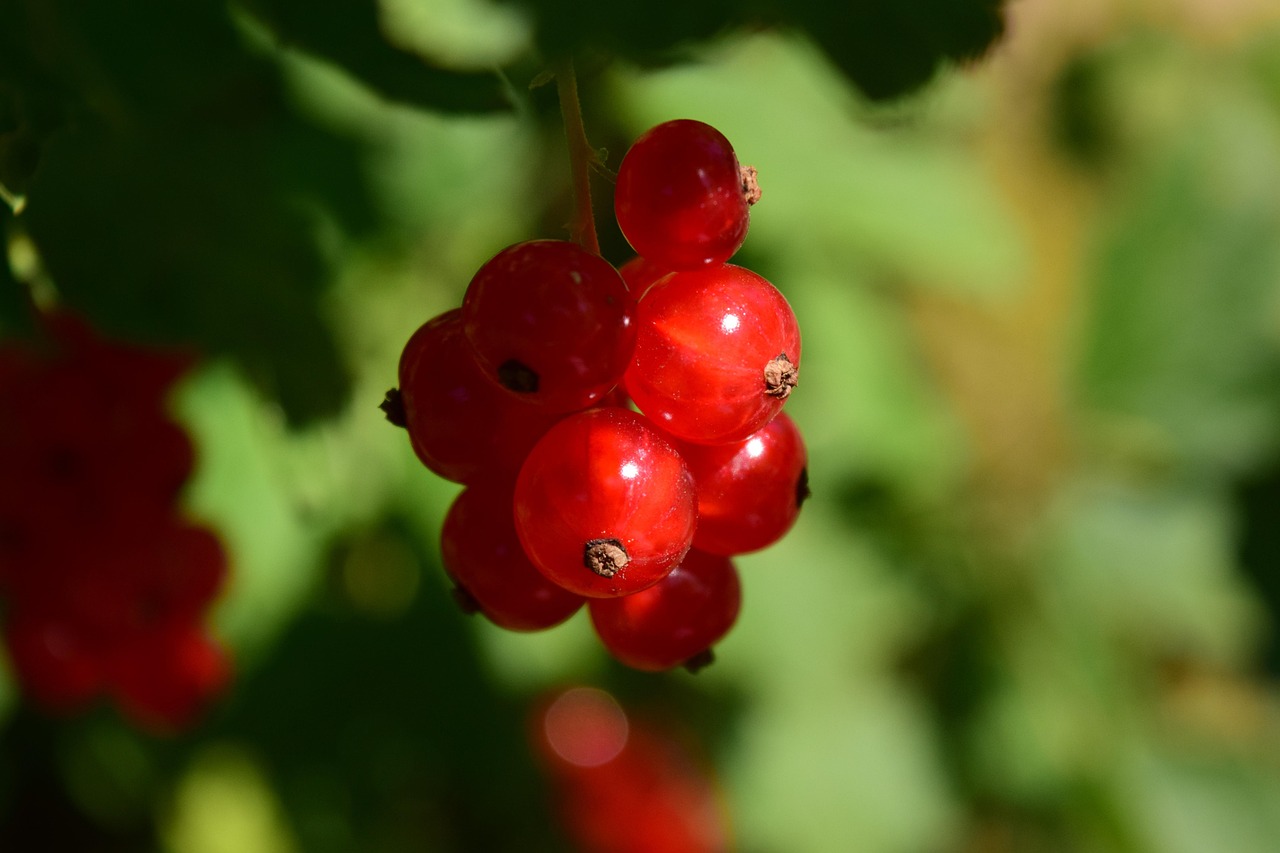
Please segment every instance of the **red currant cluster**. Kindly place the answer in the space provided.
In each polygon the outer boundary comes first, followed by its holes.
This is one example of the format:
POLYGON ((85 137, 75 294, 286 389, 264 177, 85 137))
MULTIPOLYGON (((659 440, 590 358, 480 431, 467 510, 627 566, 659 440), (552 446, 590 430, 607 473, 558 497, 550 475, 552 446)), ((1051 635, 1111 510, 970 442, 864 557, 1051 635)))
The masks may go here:
POLYGON ((681 119, 656 126, 637 140, 621 162, 615 194, 617 224, 639 255, 620 269, 572 241, 533 240, 506 248, 482 266, 468 286, 461 307, 431 319, 409 339, 399 363, 399 385, 382 404, 390 420, 407 428, 416 455, 433 473, 466 486, 443 521, 443 561, 464 606, 509 629, 536 630, 563 622, 586 601, 596 633, 613 656, 636 669, 657 670, 709 661, 710 647, 732 627, 740 608, 740 582, 730 556, 765 548, 789 530, 807 493, 805 447, 796 426, 781 410, 797 381, 801 344, 797 321, 787 301, 771 283, 749 270, 726 263, 746 238, 750 206, 760 197, 753 168, 742 168, 724 135, 702 122, 681 119))
POLYGON ((43 319, 40 339, 33 345, 0 345, 0 583, 4 606, 4 634, 14 672, 31 699, 51 710, 69 713, 105 692, 132 721, 149 730, 170 731, 189 725, 208 698, 226 683, 230 671, 222 650, 204 632, 202 620, 226 573, 226 557, 216 536, 182 517, 177 500, 192 469, 195 453, 186 432, 165 413, 166 392, 189 367, 189 359, 104 340, 78 320, 59 314, 43 319))

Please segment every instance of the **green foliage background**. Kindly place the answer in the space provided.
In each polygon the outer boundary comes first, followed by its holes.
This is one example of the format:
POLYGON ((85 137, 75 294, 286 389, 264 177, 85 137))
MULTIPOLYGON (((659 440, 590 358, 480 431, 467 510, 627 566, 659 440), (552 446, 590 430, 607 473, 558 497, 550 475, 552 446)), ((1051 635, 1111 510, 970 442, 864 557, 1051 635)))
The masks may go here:
MULTIPOLYGON (((716 763, 738 849, 750 853, 982 851, 1271 851, 1280 848, 1280 536, 1280 30, 1267 4, 1086 3, 1027 0, 1002 13, 993 2, 708 3, 419 0, 149 4, 0 0, 0 215, 9 263, 0 265, 0 328, 24 333, 22 289, 61 300, 121 337, 200 346, 209 358, 174 401, 202 451, 186 506, 223 533, 235 573, 214 618, 239 661, 237 685, 196 732, 164 741, 133 732, 105 708, 77 720, 46 720, 6 684, 0 737, 0 849, 224 851, 564 850, 524 740, 529 702, 557 684, 591 683, 684 720, 716 763), (743 618, 702 674, 639 675, 612 664, 595 645, 584 613, 544 635, 510 635, 453 610, 436 554, 439 523, 457 488, 429 475, 377 410, 404 341, 419 323, 457 303, 474 269, 501 247, 524 238, 567 236, 568 171, 553 87, 528 87, 558 52, 576 55, 588 132, 615 168, 629 141, 653 123, 686 115, 716 124, 760 173, 764 192, 739 262, 769 276, 793 302, 806 336, 803 384, 788 406, 809 440, 813 498, 784 542, 742 560, 743 618)), ((595 200, 607 258, 627 260, 602 175, 595 200)))

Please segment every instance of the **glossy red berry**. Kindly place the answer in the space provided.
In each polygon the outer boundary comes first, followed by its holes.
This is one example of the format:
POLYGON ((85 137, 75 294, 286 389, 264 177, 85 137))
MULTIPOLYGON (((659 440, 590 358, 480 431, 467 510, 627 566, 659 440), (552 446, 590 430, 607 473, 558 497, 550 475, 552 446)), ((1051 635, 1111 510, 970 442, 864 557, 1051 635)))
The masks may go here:
POLYGON ((467 342, 460 309, 453 309, 428 321, 411 336, 402 353, 399 368, 399 407, 415 454, 429 470, 446 479, 460 484, 504 470, 514 475, 530 449, 560 416, 504 392, 484 376, 467 342))
POLYGON ((514 507, 517 532, 529 558, 549 579, 582 596, 609 597, 628 595, 658 582, 681 560, 690 546, 696 521, 696 501, 692 479, 679 452, 640 415, 624 408, 608 407, 572 415, 552 428, 530 453, 517 479, 514 507))
POLYGON ((700 121, 681 119, 659 124, 635 140, 619 166, 614 196, 616 218, 621 231, 638 254, 668 269, 694 269, 727 261, 745 241, 749 223, 749 206, 759 194, 754 184, 754 171, 744 186, 743 171, 728 140, 716 129, 700 121))
POLYGON ((794 525, 803 502, 808 497, 807 453, 799 430, 787 414, 782 412, 763 428, 742 441, 723 445, 682 444, 680 448, 694 478, 698 497, 699 520, 694 539, 694 547, 714 554, 735 555, 760 550, 778 541, 794 525))
POLYGON ((555 411, 566 412, 595 404, 619 382, 630 357, 635 335, 633 316, 635 302, 620 274, 607 261, 574 243, 557 240, 535 240, 516 244, 497 254, 477 272, 468 286, 462 305, 465 333, 483 370, 491 380, 524 399, 555 411))
POLYGON ((534 631, 549 628, 566 620, 582 606, 583 599, 547 579, 527 558, 515 530, 513 512, 513 485, 503 480, 471 485, 455 499, 446 516, 441 535, 442 560, 445 570, 456 585, 457 598, 464 608, 477 610, 497 626, 516 631, 534 631))
POLYGON ((770 282, 753 272, 731 264, 700 271, 674 273, 653 284, 637 308, 638 333, 633 359, 625 377, 625 387, 633 402, 661 429, 685 441, 712 444, 741 441, 767 424, 781 409, 798 380, 802 343, 796 318, 785 298, 770 282))
POLYGON ((644 590, 622 598, 590 601, 588 606, 594 628, 605 648, 622 663, 640 670, 663 671, 690 662, 696 662, 731 629, 741 608, 740 580, 730 559, 691 549, 682 562, 662 581, 644 590))

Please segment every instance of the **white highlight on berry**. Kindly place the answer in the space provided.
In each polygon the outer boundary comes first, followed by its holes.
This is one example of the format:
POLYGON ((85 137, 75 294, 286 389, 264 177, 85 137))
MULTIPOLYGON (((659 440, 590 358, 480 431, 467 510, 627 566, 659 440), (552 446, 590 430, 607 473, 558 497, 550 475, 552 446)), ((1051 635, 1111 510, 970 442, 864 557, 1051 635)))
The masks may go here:
POLYGON ((739 317, 733 314, 727 314, 722 318, 721 325, 721 330, 728 335, 734 332, 740 327, 741 323, 739 317))
POLYGON ((637 478, 639 472, 639 468, 637 464, 633 462, 626 462, 621 466, 620 473, 621 477, 628 480, 637 478))

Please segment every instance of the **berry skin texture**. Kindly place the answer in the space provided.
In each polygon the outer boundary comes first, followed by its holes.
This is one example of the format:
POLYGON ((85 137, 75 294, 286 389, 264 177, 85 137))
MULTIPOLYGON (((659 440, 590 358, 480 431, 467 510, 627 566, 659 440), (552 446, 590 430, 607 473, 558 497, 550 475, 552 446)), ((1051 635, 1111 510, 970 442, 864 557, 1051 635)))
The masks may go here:
POLYGON ((465 339, 461 309, 452 309, 428 321, 411 336, 402 353, 399 368, 399 398, 411 444, 420 461, 432 472, 453 482, 464 483, 500 470, 515 474, 528 451, 559 416, 504 392, 484 376, 465 339))
POLYGON ((802 343, 797 320, 785 297, 767 280, 753 272, 733 265, 724 265, 701 271, 672 273, 652 285, 637 308, 638 333, 633 358, 623 382, 632 400, 660 429, 686 442, 720 444, 744 440, 776 417, 798 380, 802 343))
POLYGON ((571 242, 556 240, 530 240, 506 248, 483 265, 470 282, 462 303, 464 330, 485 376, 512 393, 552 411, 567 412, 595 405, 619 382, 629 360, 635 336, 633 317, 635 302, 620 274, 604 259, 571 242))
POLYGON ((668 269, 695 269, 727 261, 744 242, 749 224, 749 192, 744 188, 743 173, 731 144, 717 129, 697 120, 677 119, 653 127, 634 142, 620 163, 614 195, 616 218, 621 231, 638 254, 668 269))
POLYGON ((633 668, 646 671, 664 671, 698 658, 729 632, 737 618, 742 604, 740 580, 730 559, 693 549, 666 578, 654 586, 623 598, 591 601, 588 606, 593 626, 603 645, 619 661, 633 668))
POLYGON ((514 502, 516 530, 528 557, 550 580, 577 594, 591 598, 625 596, 657 583, 677 565, 690 547, 696 522, 696 500, 693 481, 680 453, 639 414, 615 406, 574 414, 553 427, 531 451, 517 479, 514 502))
POLYGON ((584 600, 547 579, 526 557, 515 530, 513 515, 513 484, 494 481, 471 485, 455 499, 446 516, 441 535, 442 561, 447 573, 457 586, 457 598, 470 604, 497 626, 510 630, 526 632, 546 629, 565 621, 580 609, 584 600))
POLYGON ((712 553, 731 556, 760 550, 780 540, 796 522, 802 503, 808 496, 807 453, 800 431, 786 413, 782 412, 758 432, 740 442, 723 445, 681 444, 680 449, 694 477, 698 496, 699 520, 694 539, 694 548, 712 553))

